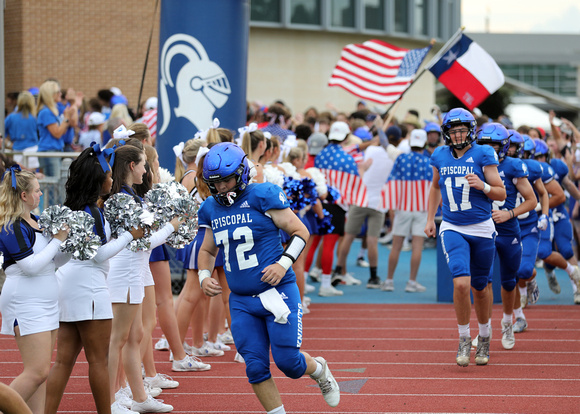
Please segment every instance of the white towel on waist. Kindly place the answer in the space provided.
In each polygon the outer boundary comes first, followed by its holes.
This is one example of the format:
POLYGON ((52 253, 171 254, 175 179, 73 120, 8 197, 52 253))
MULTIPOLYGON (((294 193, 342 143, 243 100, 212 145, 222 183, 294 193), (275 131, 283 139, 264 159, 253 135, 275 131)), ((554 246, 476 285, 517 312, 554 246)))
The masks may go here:
POLYGON ((288 319, 287 318, 290 313, 290 311, 287 305, 275 287, 274 287, 258 295, 264 308, 274 314, 275 318, 275 322, 281 324, 286 324, 288 319))

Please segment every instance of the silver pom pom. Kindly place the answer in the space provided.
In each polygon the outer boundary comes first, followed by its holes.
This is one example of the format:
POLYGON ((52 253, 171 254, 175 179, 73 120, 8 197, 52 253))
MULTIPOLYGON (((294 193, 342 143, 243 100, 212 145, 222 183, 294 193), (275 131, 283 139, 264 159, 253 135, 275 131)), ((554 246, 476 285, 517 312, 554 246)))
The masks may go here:
POLYGON ((123 231, 129 231, 134 228, 143 228, 145 235, 141 238, 131 241, 127 247, 134 252, 142 250, 146 250, 150 248, 150 242, 149 238, 151 233, 151 225, 147 224, 149 215, 147 211, 143 209, 142 205, 134 200, 132 196, 124 193, 117 193, 110 197, 105 203, 105 209, 104 214, 111 227, 112 237, 115 238, 123 231))
POLYGON ((70 232, 67 238, 61 245, 61 251, 72 254, 72 258, 78 260, 89 260, 95 257, 101 244, 100 238, 94 233, 93 228, 95 221, 91 215, 84 211, 73 211, 69 220, 68 224, 70 228, 70 232))
POLYGON ((65 206, 53 205, 44 210, 40 216, 38 221, 39 227, 43 230, 43 234, 48 237, 51 237, 60 231, 66 228, 73 213, 71 209, 65 206))
POLYGON ((175 182, 157 184, 145 195, 144 199, 149 211, 153 212, 155 217, 153 228, 156 229, 161 227, 172 219, 177 216, 183 219, 177 231, 172 233, 167 240, 167 244, 175 248, 182 248, 194 239, 198 229, 197 218, 197 212, 199 208, 199 203, 188 193, 186 188, 182 184, 175 182))

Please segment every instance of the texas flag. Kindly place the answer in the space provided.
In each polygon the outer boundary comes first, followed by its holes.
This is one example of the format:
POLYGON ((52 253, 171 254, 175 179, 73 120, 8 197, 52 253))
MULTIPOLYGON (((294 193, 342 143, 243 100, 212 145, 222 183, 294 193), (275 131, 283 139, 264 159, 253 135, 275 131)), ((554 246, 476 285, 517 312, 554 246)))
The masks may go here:
POLYGON ((437 78, 443 84, 462 102, 471 110, 477 106, 504 84, 504 76, 501 70, 492 57, 476 43, 466 35, 462 34, 440 58, 428 68, 437 78))

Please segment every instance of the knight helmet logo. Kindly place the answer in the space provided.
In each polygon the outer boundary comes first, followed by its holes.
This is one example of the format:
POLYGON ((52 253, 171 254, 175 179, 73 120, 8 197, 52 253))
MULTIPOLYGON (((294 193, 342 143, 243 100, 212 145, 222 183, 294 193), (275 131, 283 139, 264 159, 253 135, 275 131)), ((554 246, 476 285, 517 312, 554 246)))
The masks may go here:
POLYGON ((180 33, 173 35, 167 39, 162 48, 160 67, 160 83, 159 87, 163 120, 159 133, 162 134, 167 128, 173 115, 187 119, 199 130, 205 129, 212 125, 215 111, 225 105, 231 92, 230 84, 223 70, 214 62, 210 60, 204 47, 197 39, 187 34, 180 33), (170 72, 171 62, 176 55, 184 55, 189 60, 180 69, 174 82, 170 72), (169 101, 167 88, 175 88, 179 102, 173 111, 169 101))

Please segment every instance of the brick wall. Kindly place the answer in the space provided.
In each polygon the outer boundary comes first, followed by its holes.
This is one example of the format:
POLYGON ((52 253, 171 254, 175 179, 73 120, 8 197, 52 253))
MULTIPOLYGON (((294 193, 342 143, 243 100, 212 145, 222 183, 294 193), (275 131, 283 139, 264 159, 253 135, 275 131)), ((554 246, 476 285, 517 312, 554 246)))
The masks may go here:
MULTIPOLYGON (((5 92, 17 92, 40 84, 48 77, 57 77, 63 87, 72 87, 89 98, 95 96, 98 90, 115 86, 121 89, 133 107, 136 103, 139 92, 155 4, 155 0, 6 0, 5 17, 5 92)), ((159 7, 156 13, 153 36, 142 97, 142 101, 157 94, 157 81, 159 22, 159 7)))

